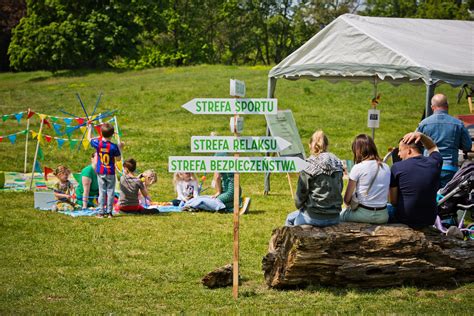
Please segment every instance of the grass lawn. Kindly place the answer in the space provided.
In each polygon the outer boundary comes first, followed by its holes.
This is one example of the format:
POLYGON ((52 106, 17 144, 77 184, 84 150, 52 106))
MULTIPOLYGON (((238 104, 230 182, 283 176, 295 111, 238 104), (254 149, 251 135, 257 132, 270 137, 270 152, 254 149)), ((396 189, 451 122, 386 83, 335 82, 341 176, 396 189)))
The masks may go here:
MULTIPOLYGON (((232 214, 180 213, 152 216, 120 216, 113 219, 73 218, 54 213, 33 210, 33 193, 0 193, 0 314, 59 313, 166 313, 195 312, 224 313, 334 313, 466 314, 474 310, 474 284, 463 285, 455 289, 406 287, 365 291, 352 289, 311 287, 305 290, 279 291, 268 289, 264 283, 261 262, 273 229, 283 224, 286 214, 294 209, 286 176, 279 174, 272 175, 270 196, 263 196, 263 174, 241 174, 241 180, 244 194, 252 197, 251 212, 240 219, 240 259, 242 282, 239 301, 232 300, 231 288, 210 290, 200 285, 200 280, 207 272, 232 261, 232 214)), ((90 113, 99 93, 104 92, 98 111, 118 109, 117 120, 123 132, 124 156, 136 158, 140 170, 155 168, 160 179, 151 191, 154 200, 167 201, 173 198, 172 176, 167 170, 167 160, 169 155, 190 155, 190 137, 217 131, 221 135, 229 135, 229 116, 213 115, 192 115, 180 106, 195 97, 228 97, 230 77, 246 81, 247 97, 266 97, 268 67, 203 66, 182 68, 168 68, 123 72, 61 72, 54 75, 48 72, 0 73, 0 114, 12 114, 30 108, 38 113, 63 116, 59 109, 79 115, 83 113, 74 93, 80 93, 90 113)), ((367 83, 358 84, 278 80, 276 92, 280 109, 292 109, 304 146, 315 129, 323 129, 329 137, 331 151, 343 159, 351 159, 350 145, 355 134, 372 132, 366 127, 367 111, 374 87, 367 83)), ((381 119, 381 128, 377 129, 375 139, 381 156, 405 133, 415 129, 423 111, 425 94, 424 86, 379 84, 381 119)), ((44 155, 43 166, 54 167, 61 163, 77 172, 87 164, 90 151, 58 149, 55 142, 42 145, 44 155)), ((19 136, 14 146, 4 139, 0 144, 0 171, 23 171, 24 136, 19 136)), ((245 116, 243 136, 264 136, 266 127, 264 116, 245 116)), ((456 89, 443 85, 436 90, 448 95, 452 114, 464 114, 468 112, 467 104, 455 105, 456 89)), ((0 122, 0 137, 25 129, 25 120, 0 122)), ((28 158, 31 170, 34 143, 30 143, 28 158)), ((38 129, 39 121, 36 115, 31 124, 31 129, 38 129)), ((45 129, 44 134, 55 136, 53 129, 45 129)), ((292 175, 292 183, 296 183, 297 175, 292 175)))

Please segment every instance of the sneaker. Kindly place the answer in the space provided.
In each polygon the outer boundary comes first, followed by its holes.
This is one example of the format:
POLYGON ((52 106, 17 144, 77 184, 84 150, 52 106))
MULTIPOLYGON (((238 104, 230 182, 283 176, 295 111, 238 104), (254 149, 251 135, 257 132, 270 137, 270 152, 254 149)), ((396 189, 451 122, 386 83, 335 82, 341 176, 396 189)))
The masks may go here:
POLYGON ((108 218, 113 218, 113 215, 112 214, 108 214, 107 217, 108 218))
POLYGON ((96 217, 99 218, 104 218, 104 214, 97 214, 96 217))
POLYGON ((239 214, 242 215, 248 213, 251 201, 252 200, 248 197, 245 197, 241 208, 239 214))
POLYGON ((458 227, 454 226, 450 226, 447 231, 446 234, 446 236, 451 237, 462 240, 464 240, 464 235, 460 229, 458 227))

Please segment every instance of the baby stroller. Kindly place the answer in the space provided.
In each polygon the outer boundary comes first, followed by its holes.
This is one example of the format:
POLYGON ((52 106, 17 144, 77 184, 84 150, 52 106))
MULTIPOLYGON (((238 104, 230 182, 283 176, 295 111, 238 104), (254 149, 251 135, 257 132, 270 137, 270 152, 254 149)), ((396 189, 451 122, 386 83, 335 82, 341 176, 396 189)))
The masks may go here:
POLYGON ((470 224, 466 229, 464 226, 464 220, 468 211, 471 212, 470 216, 474 221, 474 162, 471 162, 463 165, 456 173, 451 181, 443 188, 438 191, 438 216, 435 223, 435 227, 443 233, 447 233, 450 231, 456 231, 464 237, 474 240, 474 224, 470 224), (462 211, 462 216, 458 219, 458 211, 462 211), (453 226, 459 229, 451 228, 453 226))

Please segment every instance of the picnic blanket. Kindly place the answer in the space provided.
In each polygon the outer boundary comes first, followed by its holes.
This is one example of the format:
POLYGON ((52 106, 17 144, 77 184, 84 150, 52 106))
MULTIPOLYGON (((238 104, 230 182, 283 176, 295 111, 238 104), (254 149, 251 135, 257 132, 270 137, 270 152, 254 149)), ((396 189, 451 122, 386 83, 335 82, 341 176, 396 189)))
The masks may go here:
MULTIPOLYGON (((2 189, 0 187, 0 192, 5 191, 22 191, 29 190, 31 179, 31 173, 26 173, 26 174, 18 172, 12 172, 4 171, 5 178, 5 182, 2 189)), ((45 180, 43 174, 34 173, 33 183, 32 190, 51 190, 48 188, 51 188, 57 180, 54 176, 49 176, 48 181, 45 180)), ((77 182, 71 174, 69 180, 77 187, 77 182)))

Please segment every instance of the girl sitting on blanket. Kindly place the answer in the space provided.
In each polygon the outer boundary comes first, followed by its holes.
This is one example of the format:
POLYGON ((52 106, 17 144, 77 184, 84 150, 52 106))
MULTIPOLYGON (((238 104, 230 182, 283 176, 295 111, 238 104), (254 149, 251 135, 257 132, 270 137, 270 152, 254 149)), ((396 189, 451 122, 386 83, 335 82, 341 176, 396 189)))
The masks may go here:
POLYGON ((74 186, 68 179, 71 173, 71 171, 66 167, 60 164, 53 173, 58 180, 53 186, 54 193, 56 201, 52 208, 55 211, 73 211, 77 205, 73 202, 73 198, 75 191, 74 186))
MULTIPOLYGON (((143 183, 146 190, 148 191, 151 186, 157 182, 157 175, 155 171, 151 169, 147 169, 149 170, 146 170, 142 173, 138 175, 138 177, 143 183)), ((140 192, 139 194, 139 202, 143 207, 147 207, 150 205, 151 201, 143 196, 140 192)))
POLYGON ((174 174, 173 182, 177 193, 177 199, 172 200, 173 206, 178 206, 185 203, 191 199, 198 196, 198 182, 196 178, 195 174, 187 172, 179 172, 174 174))
POLYGON ((120 180, 120 187, 119 210, 124 213, 145 214, 159 213, 158 209, 154 208, 146 208, 139 204, 139 192, 146 199, 151 202, 146 188, 144 183, 139 178, 134 175, 136 168, 136 161, 133 159, 126 159, 123 164, 123 170, 124 172, 120 180))

